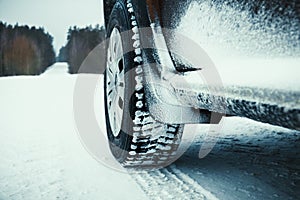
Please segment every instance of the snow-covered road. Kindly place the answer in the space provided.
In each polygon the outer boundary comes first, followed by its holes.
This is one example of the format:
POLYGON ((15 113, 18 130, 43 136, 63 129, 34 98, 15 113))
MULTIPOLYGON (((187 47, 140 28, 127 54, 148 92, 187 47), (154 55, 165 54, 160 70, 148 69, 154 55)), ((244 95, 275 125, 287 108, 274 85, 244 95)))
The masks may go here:
POLYGON ((246 119, 236 118, 225 118, 222 122, 223 127, 217 144, 211 153, 203 159, 198 158, 199 149, 210 126, 202 125, 197 128, 186 126, 185 135, 195 134, 194 140, 190 147, 179 160, 169 167, 155 171, 129 174, 116 171, 96 161, 84 148, 76 131, 73 115, 73 93, 77 75, 67 75, 67 65, 63 63, 57 63, 43 75, 34 77, 14 77, 0 78, 0 118, 1 122, 0 131, 1 142, 0 147, 0 200, 15 199, 33 200, 40 199, 183 199, 296 199, 300 196, 298 188, 300 183, 300 159, 299 155, 300 145, 300 136, 299 132, 254 122, 246 119))
POLYGON ((40 76, 34 77, 18 77, 0 78, 0 85, 1 96, 0 101, 0 117, 1 121, 0 132, 1 143, 0 146, 0 200, 16 199, 25 200, 50 199, 69 199, 73 200, 92 199, 145 199, 146 197, 134 180, 127 174, 117 172, 102 165, 92 158, 83 147, 76 132, 73 117, 73 93, 76 77, 67 74, 67 64, 56 64, 51 70, 40 76))
MULTIPOLYGON (((199 151, 209 129, 208 125, 202 125, 197 128, 193 142, 184 155, 171 166, 161 170, 144 174, 138 174, 132 175, 135 179, 142 187, 146 194, 154 199, 158 196, 164 199, 210 199, 247 200, 260 199, 264 200, 269 199, 298 199, 300 195, 299 189, 300 156, 299 158, 300 142, 300 134, 299 132, 256 122, 246 119, 233 117, 223 119, 221 132, 219 136, 218 141, 212 152, 205 158, 199 159, 198 155, 199 151), (160 191, 171 191, 166 194, 160 191)), ((195 127, 192 128, 186 127, 190 131, 185 131, 185 134, 192 134, 195 127)))

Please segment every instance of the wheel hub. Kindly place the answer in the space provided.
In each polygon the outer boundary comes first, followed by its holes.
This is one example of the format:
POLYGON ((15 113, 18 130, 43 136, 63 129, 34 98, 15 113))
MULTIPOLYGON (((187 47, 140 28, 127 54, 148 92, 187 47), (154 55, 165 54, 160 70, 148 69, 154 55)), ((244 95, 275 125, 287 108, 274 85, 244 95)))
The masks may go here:
POLYGON ((121 35, 118 29, 114 28, 112 32, 110 37, 107 55, 108 56, 106 70, 106 90, 108 114, 110 125, 114 136, 117 137, 121 130, 123 114, 124 102, 124 98, 125 82, 124 78, 123 59, 123 52, 121 35))

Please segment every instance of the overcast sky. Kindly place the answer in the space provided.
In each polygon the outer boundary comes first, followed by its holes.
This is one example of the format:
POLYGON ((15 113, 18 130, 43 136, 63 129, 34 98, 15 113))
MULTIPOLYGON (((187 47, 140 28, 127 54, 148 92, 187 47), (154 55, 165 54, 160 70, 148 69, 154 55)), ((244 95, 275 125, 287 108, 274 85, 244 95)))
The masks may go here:
POLYGON ((21 26, 26 24, 30 26, 34 25, 44 27, 54 38, 54 46, 57 51, 61 46, 65 44, 66 40, 66 34, 69 27, 75 25, 80 27, 84 27, 90 25, 103 24, 102 7, 102 0, 0 0, 0 21, 6 22, 13 25, 18 22, 21 26))

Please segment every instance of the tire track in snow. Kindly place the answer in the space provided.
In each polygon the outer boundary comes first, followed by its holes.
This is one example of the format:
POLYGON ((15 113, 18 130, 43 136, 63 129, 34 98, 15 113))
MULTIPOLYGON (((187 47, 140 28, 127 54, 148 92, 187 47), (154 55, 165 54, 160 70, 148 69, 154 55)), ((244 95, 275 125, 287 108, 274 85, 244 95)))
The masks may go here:
POLYGON ((139 184, 142 189, 150 199, 156 199, 154 200, 164 199, 162 200, 169 199, 173 199, 188 200, 192 199, 203 200, 219 200, 212 193, 206 190, 195 181, 187 175, 182 172, 173 164, 169 167, 153 171, 145 172, 141 172, 132 174, 132 178, 139 184))

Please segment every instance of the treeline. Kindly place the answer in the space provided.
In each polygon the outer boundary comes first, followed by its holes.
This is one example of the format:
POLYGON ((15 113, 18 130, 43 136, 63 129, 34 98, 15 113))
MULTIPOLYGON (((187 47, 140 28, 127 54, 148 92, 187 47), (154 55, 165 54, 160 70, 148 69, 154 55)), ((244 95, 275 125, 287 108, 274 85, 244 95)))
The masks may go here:
POLYGON ((15 25, 15 26, 5 24, 7 23, 0 22, 0 76, 25 75, 36 75, 40 74, 44 72, 48 66, 52 65, 55 61, 55 53, 52 44, 53 40, 52 36, 45 32, 43 28, 30 27, 26 25, 24 26, 15 25))
POLYGON ((85 28, 79 28, 75 26, 68 30, 67 41, 66 46, 62 47, 59 52, 58 61, 63 62, 68 62, 69 66, 69 73, 73 74, 76 73, 101 73, 105 67, 103 65, 105 57, 105 49, 104 45, 100 45, 105 39, 105 30, 103 26, 98 25, 95 27, 89 26, 85 28), (85 59, 89 54, 93 49, 95 54, 97 54, 98 58, 95 58, 95 62, 92 63, 84 69, 80 67, 85 59), (98 47, 95 49, 93 48, 98 47))

